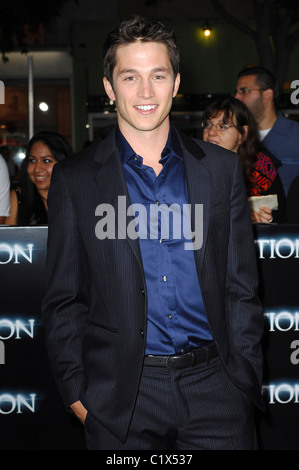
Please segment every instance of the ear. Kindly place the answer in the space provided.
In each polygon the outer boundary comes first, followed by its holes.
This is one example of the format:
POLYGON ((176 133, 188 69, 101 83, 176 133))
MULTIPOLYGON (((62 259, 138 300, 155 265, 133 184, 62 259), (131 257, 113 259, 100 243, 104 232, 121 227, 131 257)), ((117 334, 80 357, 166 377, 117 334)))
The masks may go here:
POLYGON ((114 93, 113 88, 111 84, 105 76, 103 79, 103 83, 105 90, 106 93, 110 100, 115 101, 116 98, 114 93))
POLYGON ((243 136, 239 131, 238 146, 242 144, 244 142, 245 142, 248 136, 248 127, 249 126, 245 125, 241 127, 243 127, 243 136))
POLYGON ((272 102, 274 98, 274 93, 272 89, 267 89, 263 91, 263 97, 264 101, 268 102, 272 102))
POLYGON ((242 142, 243 142, 247 139, 248 135, 248 125, 244 125, 243 127, 244 133, 242 138, 242 142))
POLYGON ((174 82, 173 97, 174 98, 177 94, 180 84, 180 74, 178 73, 175 78, 174 82))

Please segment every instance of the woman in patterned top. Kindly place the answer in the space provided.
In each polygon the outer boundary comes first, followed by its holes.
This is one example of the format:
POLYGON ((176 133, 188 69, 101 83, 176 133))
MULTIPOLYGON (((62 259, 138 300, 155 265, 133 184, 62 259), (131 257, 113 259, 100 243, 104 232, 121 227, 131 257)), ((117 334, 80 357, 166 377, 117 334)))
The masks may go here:
POLYGON ((272 221, 280 223, 284 222, 285 218, 285 197, 283 187, 277 169, 279 165, 279 161, 264 148, 261 145, 258 139, 257 126, 254 118, 248 108, 240 101, 234 98, 229 98, 222 101, 216 102, 210 105, 206 110, 204 114, 203 125, 203 140, 219 145, 238 154, 243 168, 247 193, 248 197, 253 196, 263 196, 273 194, 277 194, 278 202, 278 210, 273 211, 263 205, 258 212, 251 212, 251 218, 253 222, 271 223, 272 221))

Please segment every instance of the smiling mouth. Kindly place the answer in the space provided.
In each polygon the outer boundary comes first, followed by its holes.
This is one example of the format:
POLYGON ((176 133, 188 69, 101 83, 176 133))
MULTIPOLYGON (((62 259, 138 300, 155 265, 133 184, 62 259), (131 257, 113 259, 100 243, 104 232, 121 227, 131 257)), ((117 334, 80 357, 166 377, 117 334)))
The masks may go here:
POLYGON ((155 109, 159 106, 157 105, 136 105, 135 108, 142 111, 150 111, 155 109))
POLYGON ((40 182, 42 182, 46 180, 47 178, 47 176, 35 176, 35 181, 40 182))

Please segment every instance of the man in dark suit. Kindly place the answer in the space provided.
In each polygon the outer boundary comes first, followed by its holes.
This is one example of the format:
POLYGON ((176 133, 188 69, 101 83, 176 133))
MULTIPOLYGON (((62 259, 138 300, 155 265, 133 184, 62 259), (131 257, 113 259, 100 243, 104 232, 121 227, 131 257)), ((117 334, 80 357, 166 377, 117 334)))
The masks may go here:
POLYGON ((108 97, 116 103, 118 125, 104 141, 86 149, 70 160, 55 165, 49 197, 49 228, 47 274, 47 291, 43 304, 43 315, 49 353, 55 377, 66 407, 70 407, 84 424, 88 449, 255 449, 254 405, 263 407, 261 395, 262 362, 260 342, 263 330, 263 314, 257 295, 256 256, 242 170, 236 155, 216 146, 181 135, 170 123, 169 113, 180 82, 178 49, 172 33, 159 23, 136 17, 124 22, 108 36, 104 49, 104 84, 108 97))

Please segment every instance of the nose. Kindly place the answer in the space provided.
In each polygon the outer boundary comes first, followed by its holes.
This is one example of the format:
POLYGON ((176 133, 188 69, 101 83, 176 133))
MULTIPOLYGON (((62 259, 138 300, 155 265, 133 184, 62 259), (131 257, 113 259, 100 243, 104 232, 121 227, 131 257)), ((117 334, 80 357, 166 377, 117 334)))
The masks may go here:
POLYGON ((38 173, 43 171, 43 162, 39 160, 37 160, 35 164, 35 168, 34 169, 35 173, 38 173))
POLYGON ((243 95, 237 90, 235 92, 234 98, 239 99, 241 102, 242 100, 243 95))
POLYGON ((138 89, 138 97, 143 98, 150 98, 154 96, 153 86, 150 79, 141 79, 140 82, 138 89))
POLYGON ((213 125, 211 127, 207 129, 208 134, 209 136, 213 136, 217 135, 217 132, 216 127, 217 126, 213 125))

